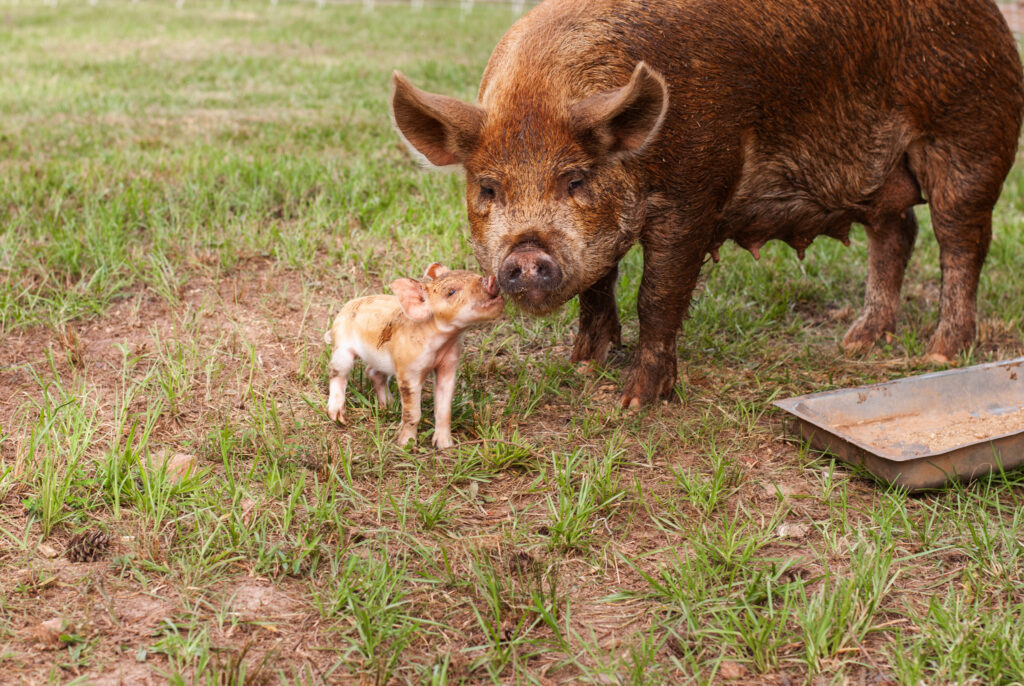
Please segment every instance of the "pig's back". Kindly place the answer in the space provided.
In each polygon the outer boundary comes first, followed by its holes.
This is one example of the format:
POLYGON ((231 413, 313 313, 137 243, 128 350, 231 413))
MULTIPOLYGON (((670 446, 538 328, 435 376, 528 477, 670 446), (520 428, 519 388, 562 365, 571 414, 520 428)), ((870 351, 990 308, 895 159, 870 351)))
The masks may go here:
POLYGON ((391 354, 391 338, 403 315, 397 296, 381 294, 363 297, 352 300, 345 304, 335 320, 328 334, 330 338, 329 342, 335 349, 344 346, 350 349, 370 367, 390 375, 394 375, 394 365, 391 354))
POLYGON ((912 111, 915 125, 937 125, 951 108, 961 113, 968 95, 977 95, 984 82, 988 109, 1002 102, 1019 107, 1021 96, 1020 60, 1011 34, 993 0, 773 0, 624 0, 546 0, 510 28, 493 53, 481 82, 480 101, 485 108, 510 106, 518 98, 546 98, 569 102, 624 84, 636 63, 642 59, 666 75, 671 93, 669 127, 700 117, 732 122, 760 122, 767 126, 809 113, 845 119, 857 118, 858 112, 836 112, 837 102, 857 102, 863 109, 904 107, 912 111))

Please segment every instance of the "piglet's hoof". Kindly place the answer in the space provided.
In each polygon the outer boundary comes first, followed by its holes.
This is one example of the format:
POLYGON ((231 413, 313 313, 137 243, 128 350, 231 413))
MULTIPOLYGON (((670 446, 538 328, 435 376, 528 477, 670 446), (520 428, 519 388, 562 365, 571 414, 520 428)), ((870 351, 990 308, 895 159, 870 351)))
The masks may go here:
POLYGON ((346 420, 343 410, 336 408, 332 408, 328 407, 328 415, 331 420, 339 424, 345 424, 346 420))
POLYGON ((403 447, 407 446, 410 442, 414 443, 416 436, 416 429, 405 427, 400 432, 396 442, 398 446, 403 447))
POLYGON ((439 450, 444 450, 452 448, 454 444, 450 434, 438 434, 436 431, 432 439, 432 445, 439 450))

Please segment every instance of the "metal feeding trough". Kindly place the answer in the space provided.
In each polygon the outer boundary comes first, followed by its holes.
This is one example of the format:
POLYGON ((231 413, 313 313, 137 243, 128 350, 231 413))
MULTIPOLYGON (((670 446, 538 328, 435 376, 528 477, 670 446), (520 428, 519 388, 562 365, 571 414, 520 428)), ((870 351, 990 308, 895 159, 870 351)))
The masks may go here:
POLYGON ((812 448, 833 453, 844 462, 861 465, 879 479, 912 491, 939 487, 950 480, 970 480, 997 469, 1009 470, 1024 463, 1024 358, 926 374, 869 386, 818 393, 777 401, 773 404, 793 415, 792 432, 807 441, 812 448))

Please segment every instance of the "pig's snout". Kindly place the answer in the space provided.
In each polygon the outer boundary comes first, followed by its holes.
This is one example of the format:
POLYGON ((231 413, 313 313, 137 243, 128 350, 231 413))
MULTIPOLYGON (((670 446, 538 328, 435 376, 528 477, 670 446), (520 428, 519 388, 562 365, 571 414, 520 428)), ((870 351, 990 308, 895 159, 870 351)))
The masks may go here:
POLYGON ((519 293, 528 292, 546 294, 556 290, 562 283, 562 270, 556 261, 546 253, 539 249, 533 247, 514 251, 501 264, 498 274, 498 283, 503 291, 510 293, 519 293))

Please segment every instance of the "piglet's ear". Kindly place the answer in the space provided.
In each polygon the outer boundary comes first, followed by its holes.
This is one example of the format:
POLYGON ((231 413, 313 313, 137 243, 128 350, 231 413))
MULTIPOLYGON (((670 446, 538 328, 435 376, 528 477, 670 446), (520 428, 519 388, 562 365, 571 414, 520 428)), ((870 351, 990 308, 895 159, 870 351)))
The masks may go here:
POLYGON ((402 278, 394 281, 390 284, 390 288, 398 298, 403 311, 409 319, 415 322, 424 322, 430 319, 432 314, 427 298, 426 290, 421 283, 409 278, 402 278))
POLYGON ((425 278, 436 279, 452 271, 442 264, 435 262, 428 266, 424 276, 425 278))

